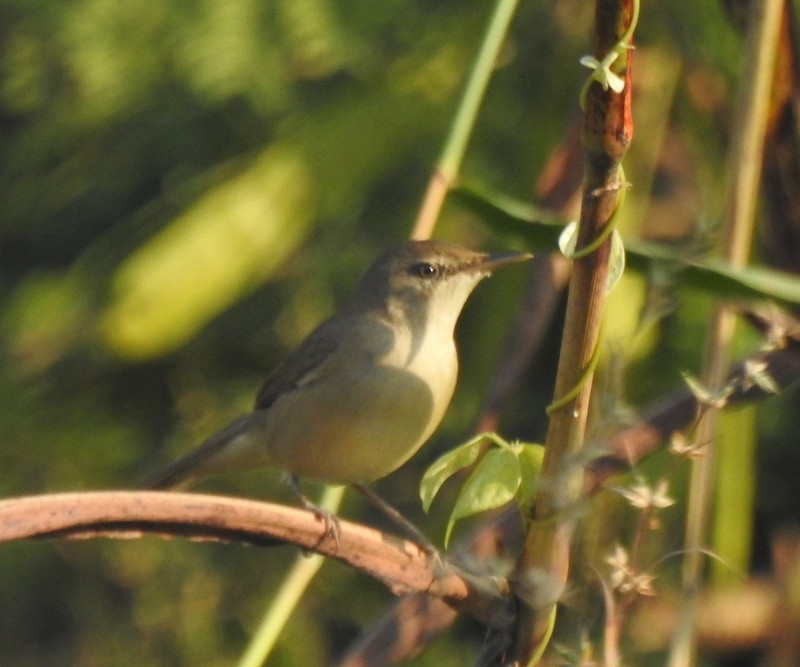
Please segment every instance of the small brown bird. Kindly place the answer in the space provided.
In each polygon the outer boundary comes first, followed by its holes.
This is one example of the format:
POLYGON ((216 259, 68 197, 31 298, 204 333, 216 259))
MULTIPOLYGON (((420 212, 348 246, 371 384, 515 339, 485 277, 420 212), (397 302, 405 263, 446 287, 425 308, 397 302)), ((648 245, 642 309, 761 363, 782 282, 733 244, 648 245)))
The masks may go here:
POLYGON ((438 426, 451 399, 456 382, 458 362, 452 333, 465 301, 479 281, 498 268, 531 258, 529 254, 486 255, 442 241, 407 241, 389 249, 372 263, 358 284, 352 297, 338 313, 323 323, 268 376, 257 395, 254 410, 231 423, 151 480, 149 488, 167 488, 185 485, 212 473, 263 466, 278 468, 294 478, 300 476, 331 484, 349 484, 373 481, 394 471, 414 454, 438 426))

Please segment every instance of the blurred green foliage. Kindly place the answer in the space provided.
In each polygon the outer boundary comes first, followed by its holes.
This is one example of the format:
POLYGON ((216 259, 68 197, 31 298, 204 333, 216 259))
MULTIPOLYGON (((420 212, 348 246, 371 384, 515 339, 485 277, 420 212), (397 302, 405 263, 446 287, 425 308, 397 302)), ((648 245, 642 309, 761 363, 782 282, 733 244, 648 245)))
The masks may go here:
MULTIPOLYGON (((485 1, 361 0, 7 0, 0 4, 0 387, 0 493, 5 496, 61 490, 132 487, 147 473, 249 406, 261 376, 340 302, 378 249, 407 235, 492 6, 485 1)), ((47 665, 233 665, 293 554, 288 548, 260 550, 147 539, 132 542, 40 543, 4 545, 0 562, 0 663, 20 667, 47 665)), ((523 2, 468 150, 464 178, 524 200, 532 200, 535 178, 574 120, 582 77, 577 58, 588 50, 592 2, 523 2)), ((645 3, 637 41, 643 61, 677 63, 683 74, 669 105, 694 188, 689 223, 718 217, 729 95, 737 74, 739 42, 716 3, 645 3)), ((411 464, 381 484, 384 494, 418 520, 417 484, 425 465, 469 431, 523 283, 520 272, 487 282, 470 302, 459 326, 463 373, 456 399, 435 441, 411 464)), ((325 664, 378 616, 391 596, 380 586, 330 563, 294 618, 270 665, 325 664)), ((632 401, 641 402, 679 384, 678 368, 696 369, 708 298, 689 294, 645 345, 631 348, 632 401)), ((508 437, 541 438, 558 334, 555 330, 514 404, 508 406, 508 437)), ((482 634, 467 620, 414 664, 458 665, 469 661, 482 634)), ((475 247, 504 245, 470 213, 452 204, 445 211, 437 235, 475 247)), ((273 472, 256 471, 209 482, 205 488, 287 500, 273 472)), ((627 169, 632 206, 647 211, 649 175, 627 169)), ((446 519, 435 507, 425 531, 440 536, 446 519)), ((343 514, 367 519, 367 511, 352 497, 343 514)), ((773 417, 772 439, 787 425, 773 417)), ((634 141, 648 144, 648 127, 634 141)))

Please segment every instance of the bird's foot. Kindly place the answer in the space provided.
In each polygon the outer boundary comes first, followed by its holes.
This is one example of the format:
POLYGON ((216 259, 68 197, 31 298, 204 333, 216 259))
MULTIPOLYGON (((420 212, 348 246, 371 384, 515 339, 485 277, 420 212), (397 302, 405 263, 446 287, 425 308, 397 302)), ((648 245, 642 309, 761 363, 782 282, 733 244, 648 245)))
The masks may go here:
POLYGON ((323 522, 325 527, 325 532, 322 539, 329 538, 334 540, 338 549, 341 530, 339 519, 332 513, 320 507, 311 501, 302 491, 296 476, 287 473, 284 477, 285 482, 303 508, 313 513, 315 517, 323 522))
POLYGON ((307 497, 303 496, 300 501, 303 508, 313 513, 317 519, 321 520, 325 526, 325 537, 333 539, 338 547, 340 540, 341 527, 338 517, 334 514, 318 506, 309 500, 307 497))

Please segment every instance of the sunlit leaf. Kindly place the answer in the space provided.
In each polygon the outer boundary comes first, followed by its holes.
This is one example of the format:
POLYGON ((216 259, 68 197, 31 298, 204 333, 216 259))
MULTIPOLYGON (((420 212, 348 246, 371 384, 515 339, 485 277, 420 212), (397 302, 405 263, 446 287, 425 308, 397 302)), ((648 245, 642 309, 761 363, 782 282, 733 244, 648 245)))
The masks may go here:
POLYGON ((114 297, 103 318, 102 329, 105 343, 122 357, 140 359, 156 357, 175 349, 241 296, 265 280, 299 244, 308 229, 314 209, 310 180, 301 157, 287 147, 274 147, 264 152, 248 169, 211 190, 161 232, 142 246, 122 264, 114 279, 114 297))
POLYGON ((451 476, 460 470, 473 464, 476 460, 481 450, 483 434, 446 453, 434 462, 426 471, 420 484, 420 496, 424 511, 428 511, 433 500, 444 482, 451 476))
POLYGON ((453 526, 457 520, 491 509, 500 507, 514 499, 521 482, 521 471, 519 459, 515 453, 503 448, 493 448, 487 452, 465 483, 458 496, 446 530, 445 545, 447 545, 453 526))

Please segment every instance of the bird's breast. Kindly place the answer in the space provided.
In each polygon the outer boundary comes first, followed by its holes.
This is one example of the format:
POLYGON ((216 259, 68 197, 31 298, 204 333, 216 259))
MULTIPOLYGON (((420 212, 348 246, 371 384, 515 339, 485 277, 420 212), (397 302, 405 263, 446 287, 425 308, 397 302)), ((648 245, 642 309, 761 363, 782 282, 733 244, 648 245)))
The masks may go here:
POLYGON ((326 482, 340 484, 371 481, 389 474, 408 460, 430 436, 440 422, 452 396, 457 376, 457 358, 452 337, 413 339, 403 335, 396 337, 393 345, 381 355, 363 354, 356 345, 336 363, 337 368, 324 377, 279 400, 271 408, 266 438, 273 463, 293 473, 326 482))
POLYGON ((408 329, 396 337, 394 348, 380 360, 381 365, 395 367, 412 374, 418 378, 431 389, 435 406, 434 412, 438 415, 437 425, 450 401, 455 387, 458 370, 458 362, 456 350, 452 335, 452 330, 435 326, 435 321, 421 333, 408 329))

